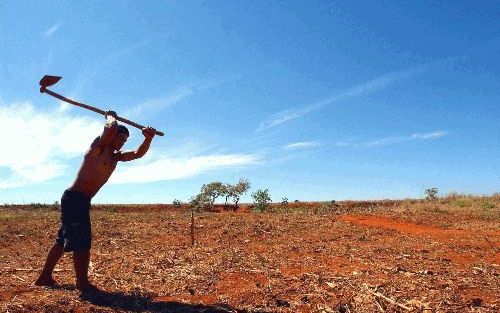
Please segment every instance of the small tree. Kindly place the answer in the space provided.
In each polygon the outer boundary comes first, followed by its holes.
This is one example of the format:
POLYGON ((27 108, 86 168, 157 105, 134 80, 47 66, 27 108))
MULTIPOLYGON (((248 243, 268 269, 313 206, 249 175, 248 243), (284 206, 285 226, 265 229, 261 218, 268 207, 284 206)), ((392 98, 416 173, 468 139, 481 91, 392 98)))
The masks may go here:
POLYGON ((212 208, 214 203, 217 198, 223 194, 224 194, 224 185, 220 182, 213 182, 208 184, 204 184, 201 189, 201 193, 205 195, 209 198, 209 203, 210 209, 212 208))
POLYGON ((221 196, 225 197, 225 198, 224 208, 228 207, 227 206, 228 199, 232 196, 234 187, 232 185, 228 184, 224 184, 221 189, 222 193, 221 196))
POLYGON ((245 179, 240 179, 240 181, 235 185, 233 187, 231 191, 231 197, 235 203, 237 209, 238 207, 238 203, 242 195, 246 194, 246 193, 250 188, 251 185, 249 181, 245 179))
POLYGON ((437 199, 438 189, 437 187, 432 187, 434 188, 429 188, 425 190, 425 198, 428 200, 433 200, 437 199))
POLYGON ((269 204, 271 201, 271 197, 270 197, 268 189, 263 190, 259 189, 251 195, 254 200, 254 209, 259 212, 263 212, 269 209, 269 204))
POLYGON ((202 193, 197 194, 199 195, 194 196, 190 199, 189 204, 192 210, 199 212, 206 207, 209 206, 210 200, 208 196, 202 193))
POLYGON ((175 208, 181 208, 181 206, 182 204, 180 200, 176 199, 175 200, 174 199, 172 203, 174 207, 175 208))

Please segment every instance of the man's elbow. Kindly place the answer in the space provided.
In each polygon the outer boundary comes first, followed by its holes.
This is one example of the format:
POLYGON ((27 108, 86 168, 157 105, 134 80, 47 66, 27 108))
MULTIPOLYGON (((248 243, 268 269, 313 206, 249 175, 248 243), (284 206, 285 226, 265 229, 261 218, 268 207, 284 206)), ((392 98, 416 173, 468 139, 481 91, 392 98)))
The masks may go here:
POLYGON ((137 159, 141 158, 145 155, 147 151, 137 151, 136 150, 135 155, 137 159))

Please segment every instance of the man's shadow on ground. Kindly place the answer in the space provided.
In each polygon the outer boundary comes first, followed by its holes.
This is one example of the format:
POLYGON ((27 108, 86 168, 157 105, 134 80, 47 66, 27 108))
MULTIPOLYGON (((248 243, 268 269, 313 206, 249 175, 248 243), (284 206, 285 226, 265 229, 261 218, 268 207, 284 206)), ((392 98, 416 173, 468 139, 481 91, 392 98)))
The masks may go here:
POLYGON ((112 309, 136 312, 171 313, 225 313, 233 312, 242 313, 249 313, 246 310, 236 309, 224 304, 208 305, 196 304, 189 304, 177 302, 163 301, 155 301, 150 296, 134 293, 128 294, 121 292, 110 292, 102 290, 95 291, 81 294, 80 299, 98 306, 111 308, 112 309))

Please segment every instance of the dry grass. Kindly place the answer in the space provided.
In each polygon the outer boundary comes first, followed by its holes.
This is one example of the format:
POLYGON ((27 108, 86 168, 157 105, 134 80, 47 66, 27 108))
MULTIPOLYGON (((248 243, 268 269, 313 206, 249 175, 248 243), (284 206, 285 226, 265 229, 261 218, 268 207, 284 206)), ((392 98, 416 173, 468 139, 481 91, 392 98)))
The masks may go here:
POLYGON ((202 213, 196 215, 196 247, 190 244, 190 215, 186 209, 173 209, 171 205, 159 206, 97 206, 92 213, 94 238, 90 271, 93 282, 106 291, 99 294, 80 296, 74 289, 74 281, 70 256, 64 256, 54 276, 62 286, 56 290, 31 286, 40 269, 58 226, 58 212, 52 207, 0 207, 0 310, 6 312, 322 312, 499 312, 500 229, 499 217, 500 197, 449 197, 433 201, 415 200, 389 201, 348 201, 336 203, 291 203, 287 206, 273 205, 273 213, 255 214, 247 205, 238 212, 202 213), (456 205, 456 199, 465 199, 467 206, 456 205))

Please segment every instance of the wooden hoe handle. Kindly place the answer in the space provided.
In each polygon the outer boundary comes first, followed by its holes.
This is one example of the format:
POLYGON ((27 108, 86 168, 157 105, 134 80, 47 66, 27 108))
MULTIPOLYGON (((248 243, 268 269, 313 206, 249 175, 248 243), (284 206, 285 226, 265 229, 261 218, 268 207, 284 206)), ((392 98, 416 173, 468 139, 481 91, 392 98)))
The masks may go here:
MULTIPOLYGON (((44 88, 42 92, 44 92, 56 98, 68 103, 87 109, 103 115, 105 115, 105 111, 102 110, 89 105, 72 100, 45 88, 44 88)), ((146 126, 143 126, 127 119, 117 116, 116 118, 117 120, 142 130, 146 126)), ((156 130, 155 134, 159 136, 164 136, 164 133, 160 131, 156 130)))

